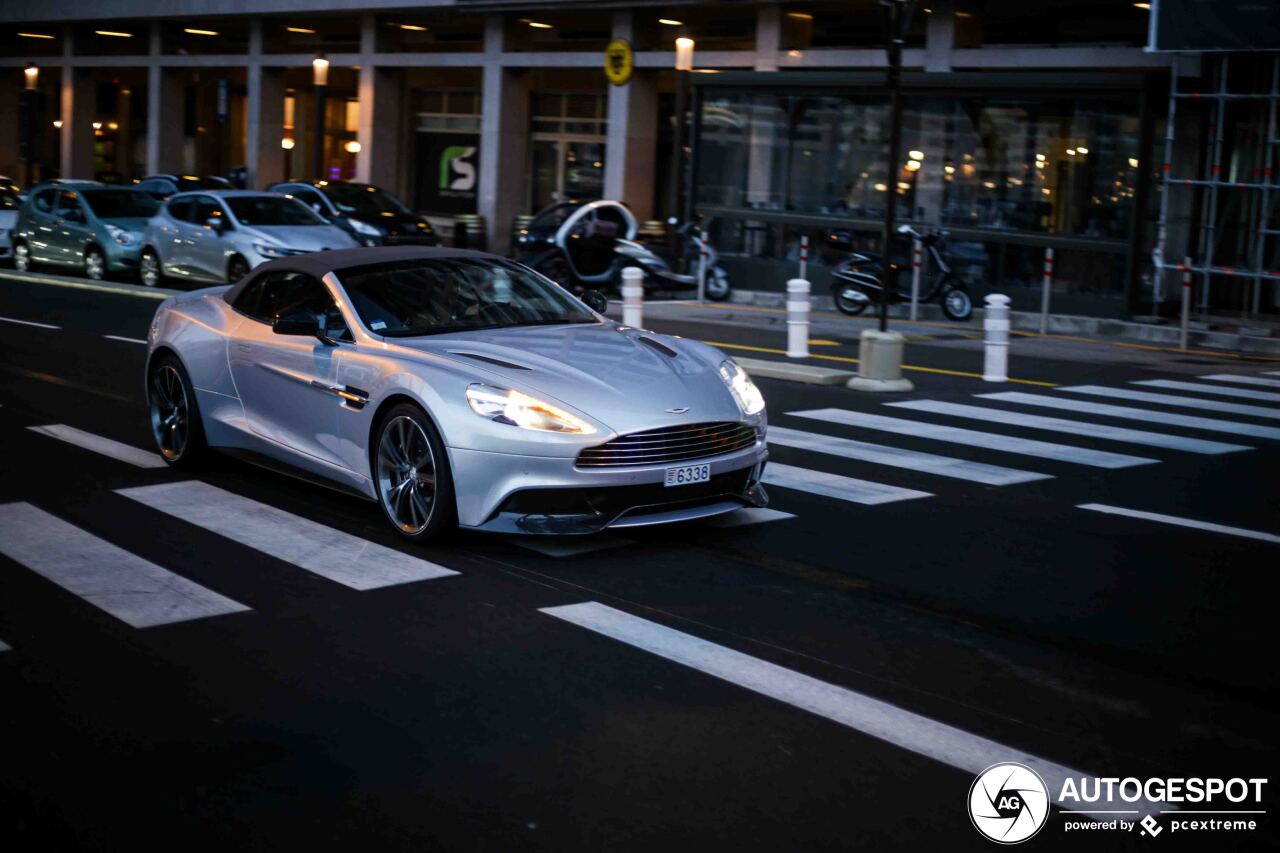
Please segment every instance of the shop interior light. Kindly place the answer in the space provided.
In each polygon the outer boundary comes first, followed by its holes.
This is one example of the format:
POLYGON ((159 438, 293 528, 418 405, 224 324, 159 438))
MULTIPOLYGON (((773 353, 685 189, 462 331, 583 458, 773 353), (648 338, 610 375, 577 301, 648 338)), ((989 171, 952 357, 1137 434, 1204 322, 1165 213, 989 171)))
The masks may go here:
POLYGON ((678 71, 692 71, 693 67, 693 55, 695 43, 693 39, 688 37, 680 37, 675 40, 676 59, 674 68, 678 71))
POLYGON ((101 36, 121 38, 129 38, 134 37, 132 33, 120 31, 100 30, 94 30, 95 34, 101 36))
POLYGON ((25 90, 34 90, 37 88, 39 72, 39 68, 35 63, 30 63, 24 68, 25 90))
POLYGON ((327 85, 328 74, 330 63, 323 53, 319 53, 312 61, 313 69, 313 82, 315 86, 322 87, 327 85))
POLYGON ((286 26, 285 29, 288 32, 302 34, 315 34, 316 30, 311 28, 291 26, 286 26))
POLYGON ((1142 10, 1150 10, 1151 6, 1150 2, 1134 2, 1133 5, 1136 8, 1142 10))
POLYGON ((956 170, 955 166, 951 164, 944 165, 944 172, 949 175, 954 174, 956 170))
POLYGON ((814 17, 812 14, 803 12, 787 12, 786 16, 795 20, 808 21, 812 21, 814 17))
POLYGON ((221 34, 216 31, 194 28, 184 28, 183 32, 187 34, 206 36, 217 36, 221 34))
POLYGON ((527 25, 532 28, 539 29, 552 29, 553 25, 547 23, 529 20, 527 25))
POLYGON ((925 158, 925 153, 919 150, 912 150, 908 152, 909 159, 916 161, 923 161, 925 158))
POLYGON ((920 160, 912 159, 905 162, 905 169, 912 172, 917 171, 921 168, 920 160))
POLYGON ((884 183, 874 183, 874 189, 879 192, 885 192, 888 186, 884 183))
POLYGON ((1068 148, 1065 153, 1069 156, 1075 156, 1077 152, 1075 148, 1068 148))
POLYGON ((1081 155, 1087 155, 1089 152, 1089 148, 1082 146, 1077 146, 1076 152, 1081 155))
POLYGON ((410 24, 403 24, 403 23, 398 26, 402 30, 418 32, 427 31, 429 28, 425 26, 410 24))
POLYGON ((1130 157, 1132 158, 1128 158, 1128 165, 1132 168, 1138 168, 1139 164, 1138 158, 1134 158, 1130 157))
POLYGON ((55 36, 41 33, 20 32, 16 34, 20 37, 36 39, 46 39, 50 40, 55 39, 55 36))
POLYGON ((107 123, 107 128, 112 131, 117 131, 119 128, 119 124, 114 121, 107 123))
POLYGON ((94 130, 102 130, 102 122, 96 121, 91 123, 94 130))
POLYGON ((290 137, 285 137, 281 139, 281 148, 285 150, 293 150, 296 144, 294 139, 290 137))
POLYGON ((659 18, 659 24, 667 26, 683 26, 684 22, 683 21, 667 18, 659 18))
POLYGON ((52 122, 53 128, 61 129, 63 125, 63 121, 61 119, 57 119, 52 122))
POLYGON ((344 149, 349 153, 355 154, 361 152, 361 144, 355 140, 349 140, 344 145, 344 149))

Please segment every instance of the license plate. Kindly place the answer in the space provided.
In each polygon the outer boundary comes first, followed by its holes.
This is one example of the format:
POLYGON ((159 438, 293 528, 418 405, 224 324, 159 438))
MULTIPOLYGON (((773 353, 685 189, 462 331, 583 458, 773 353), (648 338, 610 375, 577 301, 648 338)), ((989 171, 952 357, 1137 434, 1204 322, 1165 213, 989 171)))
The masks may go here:
POLYGON ((665 473, 665 486, 670 487, 708 481, 710 477, 710 465, 705 463, 697 465, 666 468, 665 473))

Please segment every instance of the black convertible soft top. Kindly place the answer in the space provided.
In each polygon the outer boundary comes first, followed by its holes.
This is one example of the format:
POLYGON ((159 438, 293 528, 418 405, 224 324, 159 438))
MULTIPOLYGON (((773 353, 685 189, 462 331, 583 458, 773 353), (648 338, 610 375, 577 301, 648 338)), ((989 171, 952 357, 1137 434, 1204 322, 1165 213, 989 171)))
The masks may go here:
POLYGON ((302 272, 320 278, 331 271, 340 274, 344 270, 380 264, 419 260, 423 261, 454 258, 482 258, 505 262, 503 257, 480 251, 440 247, 400 246, 354 248, 313 252, 274 260, 256 267, 225 294, 226 301, 233 302, 243 288, 262 273, 281 270, 302 272))

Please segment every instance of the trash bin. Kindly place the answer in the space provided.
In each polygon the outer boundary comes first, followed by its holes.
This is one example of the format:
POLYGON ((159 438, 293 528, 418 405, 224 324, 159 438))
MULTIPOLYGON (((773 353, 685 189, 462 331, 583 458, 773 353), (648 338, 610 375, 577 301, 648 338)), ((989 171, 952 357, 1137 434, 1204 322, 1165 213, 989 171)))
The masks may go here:
POLYGON ((487 235, 486 222, 483 216, 476 214, 460 214, 455 217, 454 232, 454 246, 458 248, 485 250, 487 246, 487 235))
POLYGON ((637 238, 640 242, 652 245, 664 245, 666 240, 666 226, 664 222, 660 220, 646 220, 638 229, 637 234, 637 238))

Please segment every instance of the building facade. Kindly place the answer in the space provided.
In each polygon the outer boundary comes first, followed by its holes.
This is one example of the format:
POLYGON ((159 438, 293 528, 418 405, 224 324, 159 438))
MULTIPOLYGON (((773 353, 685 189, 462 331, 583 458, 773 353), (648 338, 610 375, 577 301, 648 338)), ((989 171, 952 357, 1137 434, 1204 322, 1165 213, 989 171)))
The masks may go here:
MULTIPOLYGON (((1171 74, 1201 75, 1199 56, 1148 51, 1148 4, 1116 0, 928 0, 916 3, 905 44, 904 163, 888 165, 882 12, 877 0, 834 2, 627 3, 349 0, 240 0, 231 16, 217 0, 112 0, 8 0, 0 14, 0 174, 130 179, 156 173, 227 174, 240 169, 253 188, 290 177, 359 180, 390 188, 417 209, 443 220, 474 212, 486 218, 490 248, 506 251, 514 217, 567 198, 620 197, 645 221, 672 213, 674 38, 695 39, 691 129, 683 196, 711 231, 742 289, 781 290, 804 234, 815 247, 855 245, 876 251, 883 199, 898 192, 903 217, 948 230, 952 263, 978 293, 1000 288, 1020 307, 1036 304, 1045 248, 1056 252, 1055 310, 1115 317, 1150 311, 1157 271, 1150 262, 1160 207, 1161 151, 1171 74), (634 68, 625 85, 611 85, 604 72, 605 48, 617 38, 630 44, 634 68), (19 118, 25 70, 38 67, 35 132, 19 118), (322 99, 316 95, 313 64, 319 54, 329 63, 322 99)), ((821 248, 814 265, 815 288, 840 251, 821 248)), ((1202 143, 1188 132, 1184 143, 1194 160, 1202 143)))

